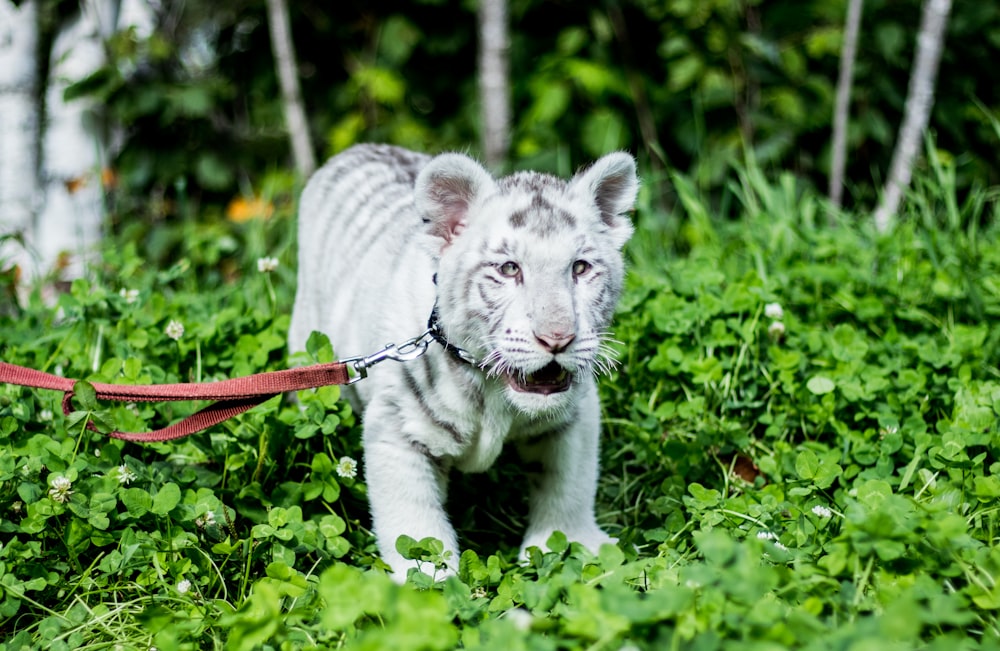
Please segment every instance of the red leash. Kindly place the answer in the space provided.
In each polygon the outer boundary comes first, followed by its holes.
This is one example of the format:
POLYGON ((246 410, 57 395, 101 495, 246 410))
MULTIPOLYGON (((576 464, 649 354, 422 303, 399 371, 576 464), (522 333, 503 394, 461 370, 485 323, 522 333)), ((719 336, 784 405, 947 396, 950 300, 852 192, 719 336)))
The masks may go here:
MULTIPOLYGON (((208 383, 187 383, 156 385, 120 385, 92 383, 98 399, 131 402, 155 402, 197 400, 213 400, 218 401, 177 423, 161 429, 143 433, 113 431, 108 435, 114 438, 143 443, 167 441, 193 434, 231 418, 281 393, 325 386, 350 383, 347 362, 333 362, 305 367, 271 372, 208 383)), ((66 378, 0 361, 0 382, 35 388, 61 391, 65 394, 62 401, 63 411, 68 415, 72 410, 70 402, 76 380, 66 378)), ((88 428, 97 431, 91 423, 88 428)))
MULTIPOLYGON (((334 362, 259 374, 208 383, 184 383, 157 385, 120 385, 91 383, 98 399, 129 402, 156 402, 198 400, 216 400, 211 405, 173 425, 149 432, 135 433, 116 431, 109 433, 111 437, 141 443, 169 441, 201 431, 242 413, 281 393, 333 385, 350 384, 366 377, 368 368, 388 359, 403 363, 418 358, 426 352, 429 344, 440 336, 434 327, 430 327, 423 334, 398 345, 390 344, 368 356, 350 358, 334 362), (348 369, 352 369, 358 374, 352 378, 348 369)), ((71 401, 76 380, 66 378, 0 361, 0 382, 35 388, 62 391, 64 395, 62 402, 63 412, 68 415, 72 410, 71 401)), ((98 431, 92 422, 87 428, 98 431)))

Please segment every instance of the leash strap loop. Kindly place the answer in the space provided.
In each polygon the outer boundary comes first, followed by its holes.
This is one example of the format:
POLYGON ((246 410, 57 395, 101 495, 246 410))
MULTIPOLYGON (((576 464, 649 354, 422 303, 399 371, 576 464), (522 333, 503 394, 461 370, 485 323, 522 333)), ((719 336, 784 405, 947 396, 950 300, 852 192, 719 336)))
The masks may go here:
MULTIPOLYGON (((418 336, 398 344, 388 344, 382 349, 368 356, 348 358, 344 360, 205 383, 181 383, 157 385, 124 385, 91 383, 99 400, 124 402, 157 402, 199 400, 211 400, 215 402, 175 424, 149 432, 136 433, 117 431, 109 433, 111 437, 141 443, 169 441, 201 431, 242 413, 279 394, 326 386, 351 384, 366 377, 368 368, 388 359, 400 362, 411 361, 425 354, 431 341, 439 341, 453 354, 466 352, 447 343, 439 331, 435 308, 427 330, 418 336), (351 378, 351 369, 357 374, 351 378)), ((71 414, 75 380, 0 361, 0 383, 5 383, 64 392, 62 407, 65 414, 71 414)), ((94 423, 88 423, 88 429, 98 432, 94 423)))
MULTIPOLYGON (((108 436, 125 440, 144 443, 168 441, 198 432, 242 413, 281 393, 325 386, 346 384, 350 382, 348 365, 342 362, 333 362, 206 383, 183 383, 159 385, 122 385, 91 383, 99 400, 124 402, 155 402, 197 400, 212 400, 216 402, 173 425, 149 432, 136 433, 113 431, 108 436)), ((63 411, 68 415, 72 410, 71 401, 76 380, 70 379, 0 361, 0 382, 35 388, 62 391, 64 395, 62 402, 63 411)), ((98 431, 92 423, 87 428, 98 431)))

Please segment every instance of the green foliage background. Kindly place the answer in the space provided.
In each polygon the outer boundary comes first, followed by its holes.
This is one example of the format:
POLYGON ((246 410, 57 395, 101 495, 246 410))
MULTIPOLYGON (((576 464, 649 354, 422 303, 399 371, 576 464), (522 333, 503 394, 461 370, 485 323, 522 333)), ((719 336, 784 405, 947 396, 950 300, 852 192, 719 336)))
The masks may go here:
MULTIPOLYGON (((368 524, 365 484, 341 469, 345 458, 361 459, 358 423, 336 388, 301 392, 297 404, 279 398, 208 432, 175 442, 140 446, 88 432, 85 424, 134 430, 174 420, 198 408, 186 403, 153 406, 97 404, 80 383, 71 415, 62 417, 58 394, 0 385, 0 649, 255 649, 259 648, 734 649, 1000 649, 1000 373, 996 370, 1000 337, 989 324, 1000 312, 1000 266, 995 201, 986 195, 958 201, 953 168, 932 156, 934 175, 921 175, 900 227, 885 236, 851 222, 826 227, 820 197, 787 174, 771 182, 754 166, 732 170, 741 220, 710 217, 710 201, 685 174, 672 177, 683 204, 670 217, 686 226, 674 234, 650 227, 643 206, 629 254, 633 266, 616 322, 622 365, 601 383, 605 412, 599 511, 602 524, 621 540, 594 555, 558 536, 524 563, 515 559, 524 517, 521 469, 509 458, 486 475, 454 477, 450 507, 464 540, 459 575, 435 582, 440 542, 403 540, 400 547, 423 564, 403 587, 383 575, 368 524)), ((76 281, 54 309, 37 295, 0 317, 3 360, 94 382, 140 383, 209 380, 287 366, 284 344, 294 284, 293 212, 286 206, 269 218, 203 229, 177 223, 186 243, 185 256, 169 267, 152 266, 134 244, 111 241, 92 279, 76 281), (256 260, 276 255, 278 269, 259 272, 256 260)), ((326 362, 334 354, 320 337, 310 343, 310 358, 326 362)))
MULTIPOLYGON (((716 201, 726 201, 728 165, 751 155, 763 168, 790 171, 810 185, 826 189, 834 88, 838 70, 846 1, 714 0, 607 0, 582 2, 514 0, 511 4, 511 68, 514 114, 511 166, 569 173, 588 160, 616 147, 633 150, 647 162, 661 204, 677 201, 665 171, 682 170, 716 201)), ((158 32, 147 40, 126 32, 113 43, 111 65, 75 89, 104 99, 114 121, 128 126, 128 140, 117 164, 128 190, 210 198, 246 188, 260 173, 288 159, 263 1, 242 0, 225 4, 197 2, 164 5, 158 32)), ((389 141, 423 150, 477 150, 475 3, 468 0, 435 0, 319 3, 305 0, 292 3, 293 30, 302 76, 304 99, 320 159, 359 141, 389 141)), ((1000 181, 992 116, 1000 114, 1000 74, 993 63, 1000 54, 1000 8, 993 3, 954 3, 931 122, 940 156, 954 159, 960 191, 1000 181)), ((851 109, 847 198, 862 207, 872 205, 888 166, 905 99, 920 12, 920 0, 866 0, 851 109)), ((170 202, 148 206, 152 219, 172 210, 170 202)))
MULTIPOLYGON (((509 459, 484 476, 454 478, 450 508, 465 543, 458 576, 435 582, 440 543, 404 539, 402 546, 425 570, 398 587, 383 576, 370 532, 363 474, 344 473, 345 458, 361 459, 359 424, 336 388, 300 393, 298 404, 279 398, 206 433, 173 443, 137 446, 87 431, 86 424, 136 430, 179 419, 198 405, 99 405, 80 383, 70 416, 63 417, 58 395, 0 385, 0 650, 102 648, 148 649, 453 648, 540 649, 1000 649, 1000 335, 991 325, 1000 313, 995 150, 997 10, 987 3, 955 5, 929 147, 896 229, 879 236, 865 215, 891 151, 906 85, 919 2, 866 2, 851 144, 854 209, 832 212, 822 195, 843 2, 637 2, 514 2, 515 137, 511 164, 568 173, 596 154, 621 146, 640 153, 644 180, 629 257, 631 270, 616 323, 621 365, 600 383, 605 411, 599 508, 602 524, 621 541, 594 555, 555 535, 549 552, 515 559, 524 517, 521 470, 509 459), (651 118, 658 134, 652 140, 636 125, 651 118)), ((91 382, 143 383, 210 380, 288 366, 284 345, 295 282, 294 211, 299 180, 290 175, 262 2, 168 6, 152 39, 122 33, 111 44, 115 62, 71 91, 98 96, 129 130, 109 200, 110 238, 94 273, 55 297, 8 295, 0 309, 0 358, 91 382), (257 207, 237 219, 229 203, 235 196, 257 207), (279 260, 275 271, 257 269, 264 256, 279 260)), ((429 2, 293 4, 295 31, 315 140, 326 155, 359 140, 387 140, 426 150, 476 149, 473 5, 429 2)), ((325 362, 335 354, 317 337, 307 357, 325 362)))

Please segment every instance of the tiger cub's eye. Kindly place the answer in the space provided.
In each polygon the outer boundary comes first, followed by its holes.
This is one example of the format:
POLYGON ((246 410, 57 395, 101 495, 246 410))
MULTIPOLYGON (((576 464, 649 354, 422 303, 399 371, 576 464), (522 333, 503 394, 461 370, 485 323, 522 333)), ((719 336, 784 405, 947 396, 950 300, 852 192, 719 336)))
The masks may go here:
POLYGON ((518 264, 512 261, 508 261, 498 266, 498 271, 504 276, 509 277, 513 277, 517 276, 520 272, 520 268, 518 264))
POLYGON ((573 263, 572 267, 572 271, 575 276, 580 276, 586 274, 590 270, 592 266, 589 262, 582 260, 578 260, 573 263))

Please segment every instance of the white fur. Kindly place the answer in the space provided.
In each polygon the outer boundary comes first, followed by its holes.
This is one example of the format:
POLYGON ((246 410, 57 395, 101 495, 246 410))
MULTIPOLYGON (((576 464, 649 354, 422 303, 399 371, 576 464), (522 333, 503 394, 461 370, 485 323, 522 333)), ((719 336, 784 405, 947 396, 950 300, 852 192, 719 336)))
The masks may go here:
POLYGON ((522 547, 541 546, 557 530, 593 549, 612 540, 595 524, 594 503, 598 474, 599 405, 593 373, 609 363, 601 344, 624 276, 620 249, 633 230, 624 213, 632 208, 638 186, 633 158, 623 153, 609 154, 568 182, 533 173, 496 180, 472 159, 455 153, 430 158, 384 146, 359 146, 331 160, 306 186, 300 208, 300 270, 289 347, 300 351, 313 329, 329 335, 339 356, 364 354, 420 334, 436 302, 447 339, 483 361, 481 368, 457 362, 435 343, 423 359, 401 365, 386 361, 357 386, 356 402, 364 411, 365 474, 380 553, 401 580, 411 565, 394 550, 399 535, 439 538, 451 554, 450 567, 457 567, 459 543, 445 511, 448 471, 481 472, 493 465, 506 442, 515 444, 524 460, 540 462, 542 469, 531 491, 529 522, 522 547), (507 383, 507 372, 528 376, 554 361, 573 372, 569 390, 547 394, 518 391, 507 383), (505 262, 516 263, 520 276, 507 276, 499 271, 505 262), (543 343, 573 335, 565 350, 543 343), (593 266, 578 276, 574 271, 580 259, 593 266))

